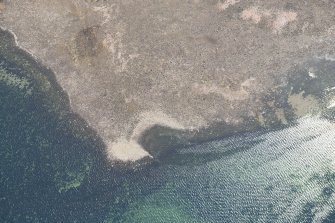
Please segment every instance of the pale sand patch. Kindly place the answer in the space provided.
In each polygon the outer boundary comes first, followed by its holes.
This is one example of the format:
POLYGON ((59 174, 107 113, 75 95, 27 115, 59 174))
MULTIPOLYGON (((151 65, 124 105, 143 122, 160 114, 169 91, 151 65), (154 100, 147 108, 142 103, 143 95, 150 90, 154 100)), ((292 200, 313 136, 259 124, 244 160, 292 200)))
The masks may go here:
POLYGON ((326 54, 322 56, 316 56, 315 58, 323 60, 331 61, 335 61, 335 55, 326 54))
POLYGON ((110 160, 117 160, 125 162, 130 161, 136 161, 146 157, 151 157, 149 153, 145 150, 136 141, 132 140, 123 139, 119 139, 119 140, 108 145, 107 146, 107 155, 110 160))
MULTIPOLYGON (((148 112, 145 112, 140 114, 139 119, 139 121, 132 133, 131 138, 133 140, 139 140, 139 139, 143 133, 144 132, 155 125, 165 126, 168 127, 181 130, 181 129, 185 129, 185 126, 178 122, 176 119, 172 118, 163 112, 161 111, 152 111, 148 112)), ((187 128, 190 129, 189 125, 187 128)))
POLYGON ((250 88, 254 86, 255 86, 255 84, 256 78, 252 77, 249 78, 243 82, 241 83, 241 87, 244 88, 250 88))
POLYGON ((0 13, 5 10, 6 7, 5 7, 4 3, 0 3, 0 13))
POLYGON ((287 11, 272 9, 271 10, 267 9, 263 9, 259 7, 255 6, 252 6, 242 11, 241 15, 241 19, 250 21, 256 24, 257 24, 263 19, 265 19, 274 33, 280 33, 285 26, 294 21, 297 20, 297 13, 293 11, 287 11))
POLYGON ((288 97, 288 101, 291 105, 295 112, 295 113, 298 117, 302 117, 308 114, 311 114, 318 111, 320 108, 320 106, 318 100, 312 96, 309 96, 311 95, 305 97, 303 96, 304 92, 299 93, 301 94, 292 94, 288 97))
POLYGON ((217 6, 220 11, 224 11, 225 10, 231 6, 236 4, 241 1, 239 0, 226 0, 226 1, 222 3, 223 2, 218 2, 217 6))
POLYGON ((110 6, 112 7, 102 6, 97 6, 93 7, 93 10, 96 12, 101 12, 104 18, 104 21, 100 24, 103 25, 111 21, 112 17, 112 15, 114 12, 113 8, 114 8, 115 5, 110 6))
POLYGON ((282 124, 287 125, 288 123, 288 122, 285 115, 284 109, 280 108, 278 109, 276 109, 275 114, 278 119, 282 124))
POLYGON ((272 28, 275 33, 280 33, 283 28, 289 23, 294 21, 297 20, 297 13, 292 11, 285 11, 278 13, 278 14, 275 20, 274 20, 272 24, 272 28))
POLYGON ((194 83, 196 84, 192 84, 192 91, 196 94, 200 95, 204 95, 215 94, 223 96, 226 99, 231 101, 235 101, 235 100, 239 101, 248 99, 249 95, 248 91, 246 90, 247 86, 241 86, 241 90, 232 90, 226 87, 222 87, 215 84, 204 84, 194 83))
POLYGON ((334 108, 335 106, 335 99, 333 99, 328 103, 330 104, 326 107, 329 109, 330 108, 334 108))
POLYGON ((185 129, 184 126, 174 119, 170 117, 161 111, 150 112, 145 112, 140 114, 138 123, 133 131, 132 135, 128 139, 124 137, 120 138, 115 142, 108 144, 107 149, 107 155, 110 160, 118 160, 126 162, 127 161, 136 161, 146 157, 152 157, 138 142, 141 136, 145 131, 149 129, 155 125, 159 125, 169 127, 175 129, 185 129))
POLYGON ((259 9, 259 8, 254 6, 252 7, 251 7, 242 11, 241 16, 242 19, 245 20, 249 20, 256 24, 260 22, 262 18, 262 14, 259 9))
POLYGON ((313 78, 317 78, 317 76, 314 69, 310 68, 308 72, 309 77, 313 78))

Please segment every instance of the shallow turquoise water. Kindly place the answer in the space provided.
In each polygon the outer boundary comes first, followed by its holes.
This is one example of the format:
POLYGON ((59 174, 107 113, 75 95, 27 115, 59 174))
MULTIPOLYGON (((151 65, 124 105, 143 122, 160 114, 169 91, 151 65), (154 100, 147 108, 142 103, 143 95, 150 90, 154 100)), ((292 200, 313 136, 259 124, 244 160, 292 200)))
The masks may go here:
POLYGON ((103 143, 81 118, 70 111, 68 100, 55 81, 52 72, 39 65, 26 54, 14 47, 12 38, 7 32, 0 32, 0 205, 0 222, 155 222, 335 222, 335 201, 334 197, 335 183, 335 124, 316 116, 303 118, 290 127, 269 132, 259 132, 243 134, 182 149, 170 154, 151 164, 135 168, 113 167, 105 159, 103 143))

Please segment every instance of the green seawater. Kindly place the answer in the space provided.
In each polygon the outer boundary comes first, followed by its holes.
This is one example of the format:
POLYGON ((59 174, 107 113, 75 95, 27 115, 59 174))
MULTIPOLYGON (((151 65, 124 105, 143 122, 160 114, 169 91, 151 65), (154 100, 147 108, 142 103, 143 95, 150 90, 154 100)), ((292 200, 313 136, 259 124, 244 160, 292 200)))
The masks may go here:
MULTIPOLYGON (((24 222, 133 223, 163 223, 168 222, 195 223, 220 222, 335 222, 335 124, 330 121, 333 117, 334 111, 330 109, 327 114, 328 120, 318 116, 305 117, 299 120, 293 125, 280 129, 242 134, 176 150, 149 164, 137 166, 113 166, 105 159, 104 144, 94 131, 88 127, 86 122, 70 110, 69 101, 66 95, 58 85, 52 72, 38 63, 29 55, 16 47, 12 36, 9 32, 0 31, 0 222, 24 222)), ((335 65, 328 64, 328 70, 335 69, 335 65)))

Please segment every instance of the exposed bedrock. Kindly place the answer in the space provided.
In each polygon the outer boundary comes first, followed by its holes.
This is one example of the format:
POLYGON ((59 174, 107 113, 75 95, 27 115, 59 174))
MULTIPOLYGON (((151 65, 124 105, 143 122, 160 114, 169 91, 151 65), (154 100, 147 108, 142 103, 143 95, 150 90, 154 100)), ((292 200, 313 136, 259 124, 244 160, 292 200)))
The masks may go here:
POLYGON ((162 148, 207 140, 238 132, 264 127, 288 124, 298 117, 325 107, 331 101, 333 74, 331 70, 321 70, 333 63, 335 30, 334 1, 289 1, 269 0, 265 1, 171 0, 158 1, 142 0, 107 0, 103 1, 73 0, 32 0, 0 1, 0 25, 16 34, 18 45, 54 71, 58 82, 69 96, 72 109, 87 121, 98 133, 106 145, 106 154, 112 160, 132 161, 140 159, 151 154, 156 156, 162 148), (300 83, 311 83, 311 90, 297 89, 300 83))

